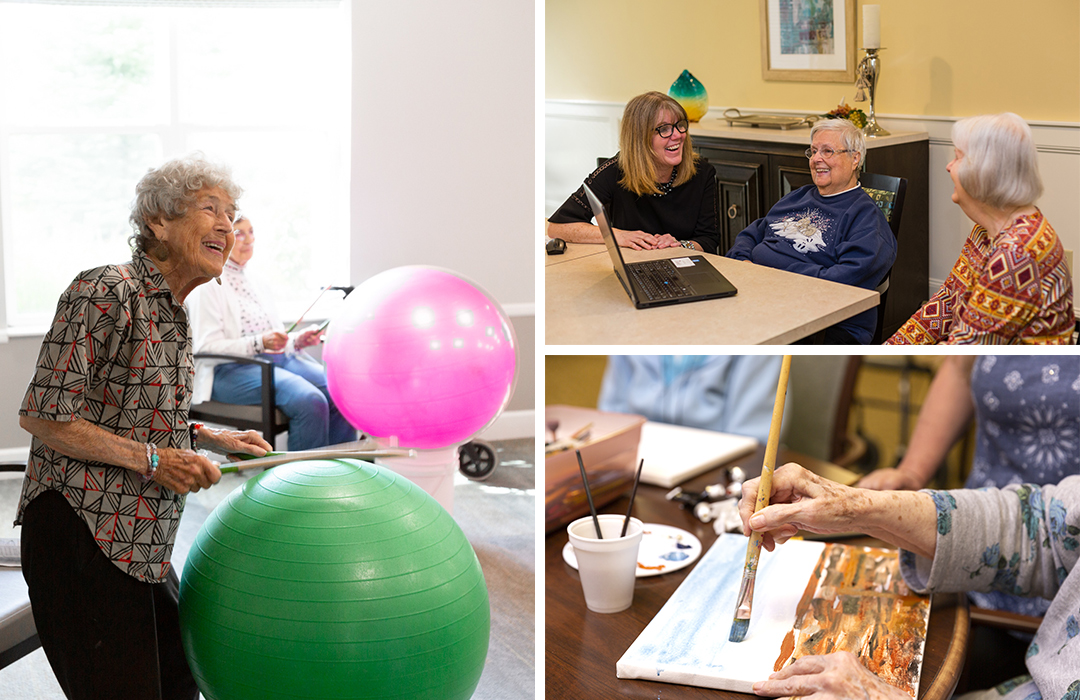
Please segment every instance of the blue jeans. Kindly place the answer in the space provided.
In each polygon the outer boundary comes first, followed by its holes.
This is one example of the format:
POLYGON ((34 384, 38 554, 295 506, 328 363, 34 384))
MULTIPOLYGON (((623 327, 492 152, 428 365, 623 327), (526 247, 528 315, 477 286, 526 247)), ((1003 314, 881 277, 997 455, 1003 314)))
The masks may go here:
MULTIPOLYGON (((276 365, 273 370, 276 406, 289 418, 288 447, 289 451, 310 449, 356 440, 356 432, 335 406, 328 392, 325 370, 321 364, 305 354, 261 354, 256 357, 269 360, 276 365)), ((258 405, 261 401, 261 367, 249 364, 227 363, 214 367, 214 379, 211 398, 215 401, 246 405, 258 405)))

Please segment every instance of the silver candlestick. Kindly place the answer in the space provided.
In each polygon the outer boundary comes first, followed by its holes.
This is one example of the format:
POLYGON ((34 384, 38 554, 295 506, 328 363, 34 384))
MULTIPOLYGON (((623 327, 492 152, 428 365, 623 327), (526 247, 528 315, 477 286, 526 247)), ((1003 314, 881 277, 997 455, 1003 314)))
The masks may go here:
POLYGON ((857 69, 857 87, 869 89, 869 103, 867 123, 862 130, 865 136, 870 138, 889 135, 889 132, 877 124, 875 110, 875 96, 878 79, 880 72, 880 64, 878 56, 879 48, 865 48, 866 55, 861 59, 857 69))

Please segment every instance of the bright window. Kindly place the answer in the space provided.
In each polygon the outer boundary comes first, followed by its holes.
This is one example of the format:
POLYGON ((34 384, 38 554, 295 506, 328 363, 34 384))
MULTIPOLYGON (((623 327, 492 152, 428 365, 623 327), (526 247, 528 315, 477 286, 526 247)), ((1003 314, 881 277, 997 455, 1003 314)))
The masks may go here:
POLYGON ((130 259, 128 214, 136 183, 146 171, 172 157, 200 151, 211 161, 227 164, 245 192, 238 205, 251 218, 258 239, 253 265, 274 288, 278 307, 288 319, 302 312, 323 286, 348 284, 350 45, 349 3, 277 8, 139 7, 0 3, 0 235, 3 241, 3 297, 7 327, 44 327, 50 322, 59 294, 80 270, 130 259))

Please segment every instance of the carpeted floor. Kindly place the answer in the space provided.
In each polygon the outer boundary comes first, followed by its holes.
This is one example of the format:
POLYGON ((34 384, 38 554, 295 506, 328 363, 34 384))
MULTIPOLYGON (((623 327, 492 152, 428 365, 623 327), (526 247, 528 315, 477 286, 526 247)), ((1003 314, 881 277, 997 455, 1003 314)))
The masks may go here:
MULTIPOLYGON (((489 593, 492 624, 487 662, 473 698, 479 700, 531 699, 535 697, 535 517, 536 499, 533 439, 494 441, 500 464, 485 482, 472 482, 458 474, 455 478, 453 514, 475 550, 483 570, 489 593)), ((40 648, 0 671, 0 700, 63 700, 63 695, 40 648)), ((174 558, 179 570, 202 522, 217 504, 250 476, 227 474, 216 487, 189 497, 177 539, 174 558)), ((22 475, 0 475, 0 537, 17 536, 18 528, 12 528, 22 475)))

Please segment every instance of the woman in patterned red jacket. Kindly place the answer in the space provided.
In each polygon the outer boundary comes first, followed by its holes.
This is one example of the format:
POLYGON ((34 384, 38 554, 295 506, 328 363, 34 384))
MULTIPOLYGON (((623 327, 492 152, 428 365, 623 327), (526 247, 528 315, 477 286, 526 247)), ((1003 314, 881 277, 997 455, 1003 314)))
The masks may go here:
POLYGON ((952 199, 975 224, 952 271, 940 289, 888 340, 886 344, 1071 344, 1074 322, 1071 275, 1066 265, 1063 247, 1052 227, 1035 204, 1043 189, 1037 165, 1037 155, 1031 130, 1018 115, 1007 113, 974 117, 957 122, 953 129, 954 159, 946 166, 955 186, 952 199))

